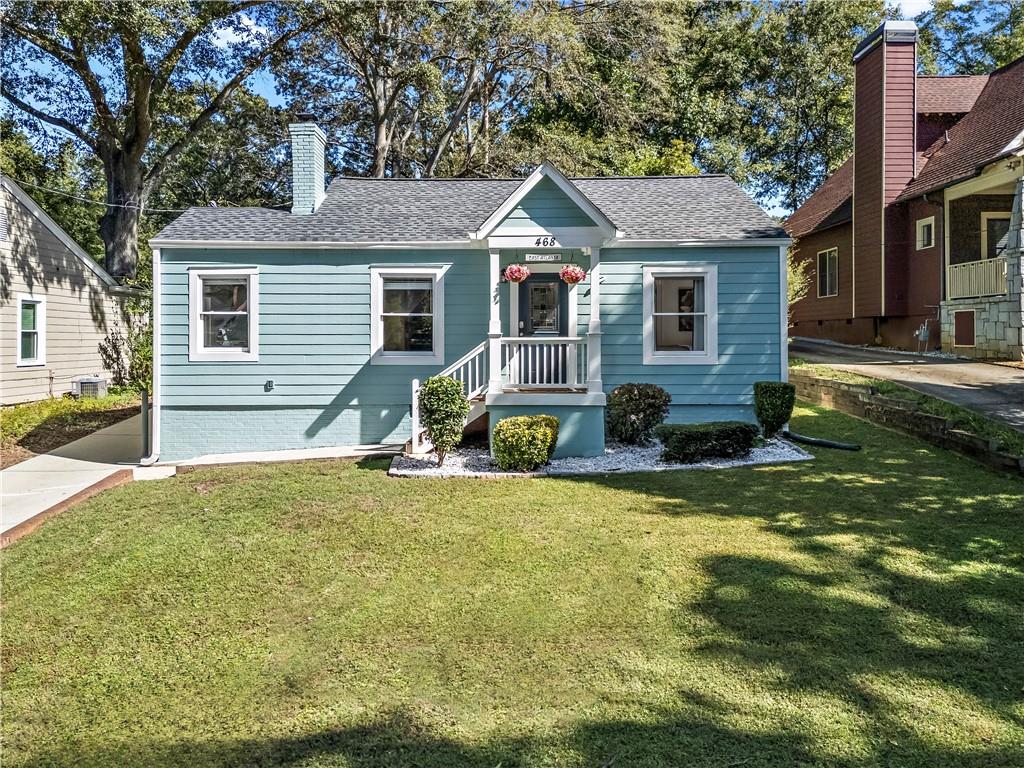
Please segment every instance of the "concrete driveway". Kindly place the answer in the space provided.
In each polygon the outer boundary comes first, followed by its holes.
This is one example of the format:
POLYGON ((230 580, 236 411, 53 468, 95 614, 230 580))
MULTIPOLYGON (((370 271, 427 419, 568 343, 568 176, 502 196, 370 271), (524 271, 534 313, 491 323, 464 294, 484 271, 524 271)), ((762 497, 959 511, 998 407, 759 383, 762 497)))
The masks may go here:
POLYGON ((876 378, 889 380, 919 391, 983 413, 1024 431, 1024 370, 992 364, 923 356, 914 354, 828 344, 797 338, 790 345, 790 356, 876 378))
POLYGON ((0 474, 0 534, 5 534, 12 529, 123 470, 136 466, 141 457, 141 416, 134 416, 116 424, 93 433, 46 454, 37 456, 3 470, 0 474))

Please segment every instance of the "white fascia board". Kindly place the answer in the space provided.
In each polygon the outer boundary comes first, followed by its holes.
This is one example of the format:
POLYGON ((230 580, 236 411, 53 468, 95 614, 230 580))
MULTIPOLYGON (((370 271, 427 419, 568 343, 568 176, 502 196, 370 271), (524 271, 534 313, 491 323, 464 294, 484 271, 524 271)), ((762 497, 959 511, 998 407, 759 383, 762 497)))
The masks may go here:
POLYGON ((0 175, 0 186, 9 191, 17 199, 59 240, 99 278, 110 287, 120 287, 119 283, 108 273, 90 256, 26 193, 11 179, 5 175, 0 175))
POLYGON ((599 208, 560 171, 550 161, 544 161, 519 185, 485 221, 475 233, 475 239, 481 240, 486 238, 527 194, 531 190, 545 177, 550 178, 559 188, 568 197, 590 217, 606 237, 615 237, 621 234, 609 217, 599 208))
POLYGON ((232 240, 184 240, 156 238, 149 241, 151 246, 159 248, 194 248, 233 249, 252 249, 256 248, 309 250, 322 249, 362 249, 381 250, 411 248, 436 249, 480 249, 484 245, 471 239, 448 241, 404 241, 382 242, 350 241, 254 241, 232 240))
POLYGON ((680 247, 685 248, 730 246, 735 247, 762 247, 767 246, 778 247, 791 245, 793 240, 787 237, 773 238, 724 239, 716 240, 681 240, 659 239, 621 239, 610 242, 604 247, 615 248, 620 247, 641 248, 680 247))

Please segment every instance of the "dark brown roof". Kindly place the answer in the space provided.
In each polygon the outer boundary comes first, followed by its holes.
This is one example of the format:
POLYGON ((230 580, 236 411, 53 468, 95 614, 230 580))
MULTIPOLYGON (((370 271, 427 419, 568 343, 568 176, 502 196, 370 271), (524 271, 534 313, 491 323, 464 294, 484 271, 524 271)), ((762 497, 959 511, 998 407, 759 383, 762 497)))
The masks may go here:
POLYGON ((784 223, 784 228, 793 237, 801 237, 819 229, 823 229, 849 220, 848 209, 845 217, 842 212, 849 208, 849 202, 852 196, 853 180, 853 159, 850 158, 831 174, 828 178, 784 223))
POLYGON ((918 76, 917 87, 917 114, 965 114, 971 110, 988 81, 989 75, 935 76, 918 76))
POLYGON ((976 174, 980 168, 1006 154, 1008 146, 1015 140, 1019 143, 1024 126, 1024 56, 992 73, 972 110, 948 131, 948 142, 941 138, 929 149, 930 159, 918 175, 907 187, 897 200, 903 200, 943 187, 976 174))

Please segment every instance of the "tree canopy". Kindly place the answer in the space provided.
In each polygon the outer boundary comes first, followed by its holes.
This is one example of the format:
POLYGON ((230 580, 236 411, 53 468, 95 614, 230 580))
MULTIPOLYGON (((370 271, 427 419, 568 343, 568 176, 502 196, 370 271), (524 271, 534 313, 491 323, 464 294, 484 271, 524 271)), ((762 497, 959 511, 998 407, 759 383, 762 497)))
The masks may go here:
MULTIPOLYGON (((294 3, 275 0, 28 1, 6 6, 0 50, 5 75, 0 90, 17 122, 4 122, 5 167, 17 178, 104 202, 105 208, 82 203, 79 217, 66 214, 76 206, 51 193, 42 201, 66 212, 55 217, 94 251, 101 246, 112 273, 130 278, 138 269, 138 241, 175 214, 143 215, 142 208, 178 209, 191 205, 283 205, 290 196, 287 124, 296 113, 312 111, 329 135, 329 160, 332 172, 376 176, 518 176, 545 158, 574 175, 728 172, 764 204, 795 209, 851 151, 853 48, 894 9, 877 0, 761 0, 675 0, 653 3, 636 0, 392 0, 294 3)), ((922 70, 946 73, 985 72, 1024 54, 1024 0, 940 0, 920 17, 922 70)))

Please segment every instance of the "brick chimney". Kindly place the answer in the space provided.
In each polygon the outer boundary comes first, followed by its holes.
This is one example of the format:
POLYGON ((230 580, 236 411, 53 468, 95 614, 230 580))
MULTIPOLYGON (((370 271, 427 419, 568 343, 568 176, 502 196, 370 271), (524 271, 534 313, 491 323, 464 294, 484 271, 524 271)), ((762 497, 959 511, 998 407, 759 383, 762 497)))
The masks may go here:
POLYGON ((301 114, 296 116, 299 121, 288 125, 291 144, 292 166, 292 190, 293 200, 291 212, 298 215, 306 215, 314 213, 322 202, 325 195, 325 158, 326 136, 314 121, 314 116, 307 114, 301 114))
POLYGON ((888 20, 861 42, 854 53, 855 74, 854 129, 854 289, 853 308, 855 317, 878 316, 886 314, 886 287, 887 265, 885 250, 886 224, 885 207, 897 197, 916 174, 916 64, 917 27, 912 21, 888 20))

